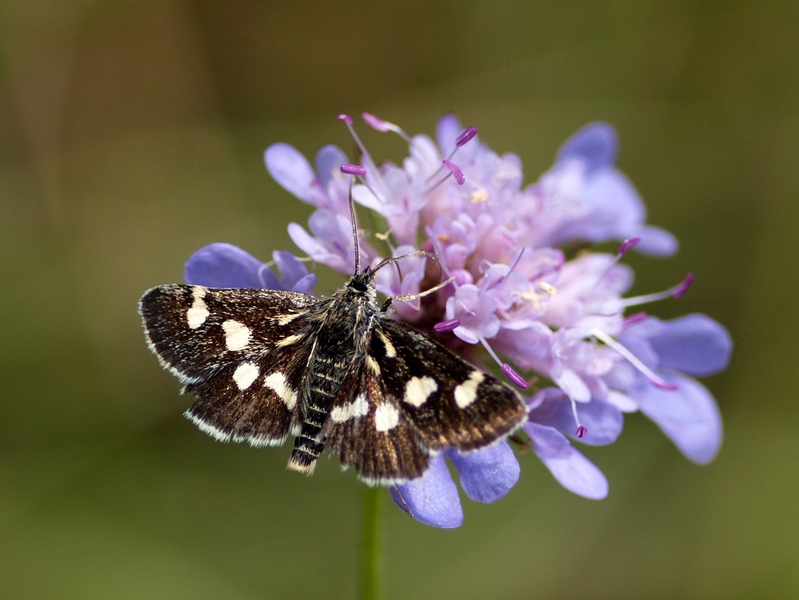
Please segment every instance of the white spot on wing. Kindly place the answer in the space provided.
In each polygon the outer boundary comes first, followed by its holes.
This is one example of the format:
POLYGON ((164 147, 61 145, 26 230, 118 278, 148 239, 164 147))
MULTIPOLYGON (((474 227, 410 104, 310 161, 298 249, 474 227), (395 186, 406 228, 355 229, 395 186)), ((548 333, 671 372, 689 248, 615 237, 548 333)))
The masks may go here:
POLYGON ((479 384, 486 378, 481 370, 474 370, 466 381, 455 388, 454 395, 456 403, 461 409, 465 408, 474 402, 477 398, 477 391, 479 384))
POLYGON ((386 432, 396 427, 399 421, 399 413, 395 407, 387 403, 383 403, 378 405, 375 411, 375 427, 378 432, 386 432))
POLYGON ((207 289, 201 286, 195 286, 193 289, 193 305, 188 309, 186 314, 189 328, 192 329, 196 329, 202 325, 210 314, 204 301, 204 299, 207 289))
POLYGON ((291 336, 284 338, 276 343, 276 347, 283 347, 288 346, 294 344, 305 337, 303 334, 296 334, 291 336))
POLYGON ((422 377, 414 377, 409 380, 406 385, 403 401, 417 407, 421 406, 427 401, 431 394, 435 392, 438 388, 437 382, 429 377, 426 376, 422 377))
POLYGON ((229 351, 236 351, 245 349, 249 343, 251 336, 251 330, 243 324, 234 320, 227 320, 222 323, 222 327, 225 333, 226 346, 229 351))
POLYGON ((377 330, 377 333, 384 345, 387 358, 392 358, 396 357, 396 349, 390 341, 385 334, 384 334, 379 330, 377 330))
POLYGON ((353 416, 357 418, 367 415, 369 408, 368 403, 364 395, 358 395, 353 403, 353 416))
POLYGON ((350 419, 352 415, 352 403, 347 403, 340 406, 336 406, 331 410, 330 417, 333 421, 339 423, 344 422, 350 419))
POLYGON ((334 422, 342 423, 352 418, 358 418, 368 414, 368 403, 366 399, 363 395, 359 395, 353 402, 343 404, 335 407, 331 410, 330 417, 334 422))
POLYGON ((233 374, 233 379, 239 389, 243 391, 249 388, 258 376, 259 374, 259 369, 256 364, 249 362, 243 362, 235 370, 233 374))
POLYGON ((293 410, 297 402, 297 393, 289 387, 285 376, 280 372, 275 372, 265 377, 264 382, 265 386, 273 390, 284 403, 289 410, 293 410))

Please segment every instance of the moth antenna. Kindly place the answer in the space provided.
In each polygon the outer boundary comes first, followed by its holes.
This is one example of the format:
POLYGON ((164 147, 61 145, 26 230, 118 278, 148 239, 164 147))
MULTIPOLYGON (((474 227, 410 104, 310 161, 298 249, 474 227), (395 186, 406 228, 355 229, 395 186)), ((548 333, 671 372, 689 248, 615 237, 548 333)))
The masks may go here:
POLYGON ((438 256, 435 254, 428 251, 418 250, 395 257, 391 257, 384 259, 375 266, 374 271, 376 272, 385 266, 394 263, 396 263, 402 259, 414 256, 424 256, 435 261, 439 269, 439 279, 444 271, 443 267, 438 256))
MULTIPOLYGON (((426 251, 418 250, 395 257, 386 258, 376 265, 374 272, 392 263, 396 263, 402 259, 413 256, 423 256, 431 259, 435 261, 439 269, 439 279, 444 272, 444 270, 439 258, 436 254, 426 251)), ((387 309, 392 301, 408 301, 424 297, 437 291, 445 287, 455 280, 454 276, 422 292, 411 294, 396 295, 389 298, 383 305, 383 310, 387 309)))
MULTIPOLYGON (((355 268, 356 276, 360 271, 360 255, 359 248, 358 229, 353 196, 354 177, 350 179, 348 203, 350 212, 353 233, 355 268)), ((366 169, 357 165, 344 164, 340 167, 340 171, 345 174, 362 177, 366 174, 366 169)))
POLYGON ((354 179, 351 179, 349 189, 349 200, 348 200, 353 231, 353 232, 355 267, 355 274, 360 273, 360 257, 359 248, 358 229, 354 205, 353 194, 354 179))
POLYGON ((434 286, 422 292, 411 294, 398 295, 394 296, 389 300, 394 301, 407 301, 421 298, 436 292, 455 281, 455 277, 450 277, 449 279, 445 280, 434 286))

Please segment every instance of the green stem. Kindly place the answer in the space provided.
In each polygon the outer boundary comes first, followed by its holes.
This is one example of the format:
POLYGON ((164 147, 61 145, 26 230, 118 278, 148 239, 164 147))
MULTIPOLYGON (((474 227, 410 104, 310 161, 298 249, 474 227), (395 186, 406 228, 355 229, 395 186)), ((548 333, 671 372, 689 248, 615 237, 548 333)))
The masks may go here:
POLYGON ((381 597, 382 561, 381 534, 381 503, 383 488, 377 487, 365 486, 363 524, 362 536, 360 586, 360 600, 377 600, 381 597))

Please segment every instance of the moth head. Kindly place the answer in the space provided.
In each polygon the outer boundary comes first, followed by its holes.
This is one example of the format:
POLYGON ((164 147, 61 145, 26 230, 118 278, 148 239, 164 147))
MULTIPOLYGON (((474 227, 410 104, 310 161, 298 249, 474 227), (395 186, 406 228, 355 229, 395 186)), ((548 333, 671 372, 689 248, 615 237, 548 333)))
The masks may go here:
POLYGON ((347 288, 352 291, 358 293, 368 293, 374 290, 374 279, 377 271, 371 268, 366 268, 366 269, 355 274, 347 284, 347 288))

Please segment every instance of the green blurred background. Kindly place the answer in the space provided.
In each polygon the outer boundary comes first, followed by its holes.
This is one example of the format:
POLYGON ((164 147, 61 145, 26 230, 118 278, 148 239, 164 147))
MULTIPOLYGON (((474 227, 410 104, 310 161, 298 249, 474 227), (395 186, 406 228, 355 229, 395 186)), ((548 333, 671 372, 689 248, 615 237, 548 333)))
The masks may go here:
MULTIPOLYGON (((145 347, 135 303, 154 284, 180 281, 185 258, 206 243, 227 240, 267 260, 273 249, 293 249, 285 228, 291 219, 304 223, 311 210, 272 182, 261 161, 264 147, 282 139, 310 156, 326 142, 353 147, 336 114, 370 111, 402 125, 408 132, 432 132, 438 116, 453 110, 495 150, 520 154, 528 184, 549 167, 559 144, 584 123, 602 118, 616 125, 622 144, 619 162, 648 203, 651 223, 671 229, 683 242, 679 255, 668 261, 632 256, 637 292, 663 289, 694 270, 698 281, 685 298, 651 307, 656 315, 706 312, 727 326, 737 342, 729 371, 706 380, 725 416, 725 444, 716 462, 703 468, 686 461, 652 423, 634 414, 616 445, 585 450, 611 480, 610 498, 598 503, 563 490, 532 455, 522 456, 522 480, 507 498, 489 507, 466 502, 466 525, 455 531, 434 530, 410 520, 385 498, 387 598, 786 598, 799 596, 799 449, 795 403, 797 253, 799 169, 799 4, 795 2, 442 2, 362 3, 66 0, 56 3, 5 0, 0 5, 0 420, 0 597, 16 599, 347 598, 355 595, 362 489, 352 476, 326 460, 310 480, 284 471, 289 448, 264 450, 214 443, 180 415, 190 401, 145 347)), ((401 141, 359 128, 376 157, 400 158, 401 141)), ((320 292, 341 284, 340 277, 323 275, 320 292)))

